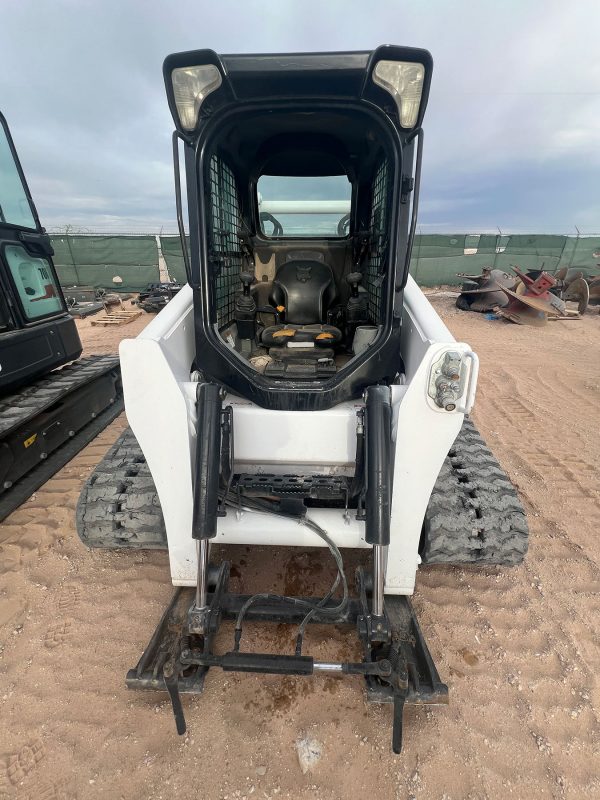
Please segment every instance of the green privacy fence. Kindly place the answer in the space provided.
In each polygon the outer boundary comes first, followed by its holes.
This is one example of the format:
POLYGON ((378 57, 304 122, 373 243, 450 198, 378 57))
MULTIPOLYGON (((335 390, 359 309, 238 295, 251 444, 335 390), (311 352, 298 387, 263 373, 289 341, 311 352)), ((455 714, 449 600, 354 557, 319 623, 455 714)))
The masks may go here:
MULTIPOLYGON (((461 283, 456 273, 478 274, 486 266, 508 270, 515 265, 525 270, 543 268, 552 273, 563 266, 580 268, 587 273, 600 273, 600 236, 573 236, 534 234, 420 234, 415 237, 410 271, 419 284, 426 286, 461 283)), ((63 286, 86 285, 135 291, 161 278, 185 282, 185 270, 179 237, 171 235, 89 235, 55 234, 51 236, 59 278, 63 286), (117 286, 112 281, 118 275, 123 281, 117 286)))
POLYGON ((458 234, 452 235, 422 234, 415 237, 411 263, 411 273, 418 283, 425 286, 461 283, 456 273, 479 274, 482 268, 487 266, 507 270, 516 265, 525 271, 542 268, 551 273, 563 267, 577 267, 588 273, 600 273, 600 236, 573 237, 557 235, 518 234, 508 235, 472 235, 458 234))
POLYGON ((159 268, 158 249, 155 235, 132 236, 126 235, 63 235, 57 234, 51 236, 52 244, 55 252, 54 259, 60 281, 62 286, 85 285, 107 288, 118 288, 131 291, 139 290, 148 284, 159 280, 159 268), (113 283, 114 277, 121 277, 122 283, 113 283))

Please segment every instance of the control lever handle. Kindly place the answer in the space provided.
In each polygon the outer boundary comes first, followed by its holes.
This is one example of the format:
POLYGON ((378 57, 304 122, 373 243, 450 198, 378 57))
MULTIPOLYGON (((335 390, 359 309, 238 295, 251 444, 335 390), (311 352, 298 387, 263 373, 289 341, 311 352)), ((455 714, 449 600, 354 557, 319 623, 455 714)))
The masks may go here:
POLYGON ((242 272, 240 276, 241 281, 243 286, 243 294, 248 297, 250 293, 250 287, 255 281, 255 277, 253 273, 249 272, 242 272))
POLYGON ((358 297, 358 287, 361 282, 363 277, 362 273, 358 272, 352 272, 347 275, 346 278, 347 283, 350 285, 352 293, 352 297, 358 297))

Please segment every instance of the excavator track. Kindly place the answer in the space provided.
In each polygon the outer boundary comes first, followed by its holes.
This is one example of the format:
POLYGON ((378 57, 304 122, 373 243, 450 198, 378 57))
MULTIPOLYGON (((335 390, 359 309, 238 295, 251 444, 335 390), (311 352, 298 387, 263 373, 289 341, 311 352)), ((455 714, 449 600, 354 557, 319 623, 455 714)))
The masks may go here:
MULTIPOLYGON (((508 478, 470 420, 466 420, 445 461, 431 496, 424 521, 421 554, 424 563, 469 564, 516 564, 521 562, 527 549, 528 530, 524 511, 508 478)), ((87 546, 100 548, 167 549, 167 541, 160 503, 149 468, 133 432, 128 428, 119 438, 88 480, 81 493, 77 510, 78 535, 87 546)))
POLYGON ((49 374, 21 390, 0 399, 0 521, 11 513, 123 411, 123 400, 118 356, 112 355, 85 357, 49 374))

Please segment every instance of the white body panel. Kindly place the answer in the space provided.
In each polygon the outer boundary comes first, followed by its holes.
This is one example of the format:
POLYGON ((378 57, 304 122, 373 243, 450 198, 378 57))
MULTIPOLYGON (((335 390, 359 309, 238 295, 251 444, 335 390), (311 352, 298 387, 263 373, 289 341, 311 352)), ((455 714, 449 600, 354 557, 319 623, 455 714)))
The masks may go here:
MULTIPOLYGON (((186 285, 136 339, 122 341, 120 351, 127 417, 147 460, 157 488, 166 524, 172 581, 176 585, 196 585, 196 551, 192 533, 192 468, 195 449, 195 384, 189 378, 194 352, 192 292, 186 285)), ((427 395, 431 366, 448 349, 470 354, 469 346, 456 342, 411 277, 404 293, 402 357, 405 369, 404 385, 392 385, 394 460, 394 473, 390 545, 386 577, 386 594, 412 594, 419 560, 418 548, 424 514, 441 465, 462 425, 463 413, 442 411, 427 395)), ((327 411, 275 411, 263 409, 242 398, 228 395, 224 403, 233 407, 236 469, 245 472, 285 472, 353 474, 356 444, 356 411, 361 402, 345 402, 327 411)), ((255 512, 228 510, 226 517, 219 518, 216 543, 323 546, 321 538, 297 522, 255 512)), ((309 514, 340 547, 365 548, 364 523, 337 509, 309 509, 309 514)), ((469 410, 477 380, 473 360, 464 394, 458 407, 469 410)))

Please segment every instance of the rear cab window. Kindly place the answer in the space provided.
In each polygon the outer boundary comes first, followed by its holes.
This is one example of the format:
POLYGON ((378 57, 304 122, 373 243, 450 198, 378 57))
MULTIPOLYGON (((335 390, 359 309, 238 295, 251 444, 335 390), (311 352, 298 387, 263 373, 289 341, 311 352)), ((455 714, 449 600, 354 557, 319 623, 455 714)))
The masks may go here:
POLYGON ((344 237, 348 235, 352 188, 347 176, 342 175, 306 177, 294 176, 278 176, 262 175, 257 184, 259 219, 262 232, 265 236, 294 238, 309 237, 313 238, 344 237))

